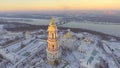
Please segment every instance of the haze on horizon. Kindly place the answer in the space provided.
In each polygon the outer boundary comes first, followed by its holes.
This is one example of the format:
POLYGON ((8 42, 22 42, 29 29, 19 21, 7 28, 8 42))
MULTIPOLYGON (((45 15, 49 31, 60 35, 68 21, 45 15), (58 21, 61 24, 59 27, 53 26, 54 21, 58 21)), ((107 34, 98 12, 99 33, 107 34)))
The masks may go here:
POLYGON ((0 0, 0 11, 26 11, 31 10, 31 11, 46 10, 119 10, 120 8, 120 0, 0 0))

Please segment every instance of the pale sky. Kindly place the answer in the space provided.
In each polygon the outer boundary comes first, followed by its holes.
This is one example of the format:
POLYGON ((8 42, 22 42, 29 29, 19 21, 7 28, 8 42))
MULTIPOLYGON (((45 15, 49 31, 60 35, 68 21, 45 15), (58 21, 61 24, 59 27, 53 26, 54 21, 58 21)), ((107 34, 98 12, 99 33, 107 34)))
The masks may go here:
POLYGON ((110 9, 115 10, 113 9, 118 10, 120 9, 120 0, 0 0, 0 11, 9 11, 13 10, 11 11, 15 10, 19 11, 20 10, 110 10, 108 9, 112 10, 110 9))

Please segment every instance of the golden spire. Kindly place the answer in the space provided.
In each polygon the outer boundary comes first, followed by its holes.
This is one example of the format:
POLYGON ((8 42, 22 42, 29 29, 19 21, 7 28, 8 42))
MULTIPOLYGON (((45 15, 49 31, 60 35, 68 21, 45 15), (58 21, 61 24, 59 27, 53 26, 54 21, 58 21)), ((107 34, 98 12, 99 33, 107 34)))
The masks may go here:
POLYGON ((55 21, 53 17, 51 17, 51 20, 49 25, 52 26, 56 26, 55 21))

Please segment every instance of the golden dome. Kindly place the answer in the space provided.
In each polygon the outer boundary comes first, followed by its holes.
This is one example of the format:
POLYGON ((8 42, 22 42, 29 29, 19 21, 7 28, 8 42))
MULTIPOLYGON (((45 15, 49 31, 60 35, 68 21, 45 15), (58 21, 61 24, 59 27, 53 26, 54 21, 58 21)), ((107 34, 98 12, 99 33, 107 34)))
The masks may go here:
POLYGON ((67 33, 66 33, 64 37, 67 39, 73 38, 72 37, 72 35, 70 29, 69 29, 67 33))

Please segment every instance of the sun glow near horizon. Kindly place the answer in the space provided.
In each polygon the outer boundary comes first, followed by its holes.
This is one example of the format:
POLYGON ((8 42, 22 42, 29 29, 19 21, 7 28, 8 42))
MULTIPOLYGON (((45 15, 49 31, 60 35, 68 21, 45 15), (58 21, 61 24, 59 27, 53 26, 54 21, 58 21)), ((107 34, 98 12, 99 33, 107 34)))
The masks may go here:
POLYGON ((120 0, 43 0, 45 1, 41 0, 1 0, 0 3, 0 11, 4 11, 19 10, 17 11, 22 10, 108 10, 106 9, 110 10, 108 9, 112 10, 110 9, 115 10, 119 10, 120 8, 120 0))

